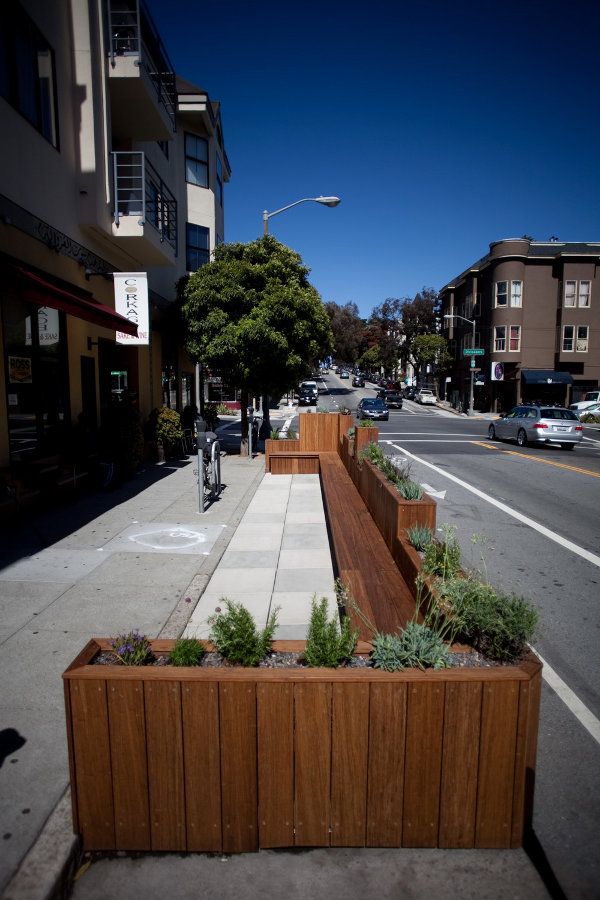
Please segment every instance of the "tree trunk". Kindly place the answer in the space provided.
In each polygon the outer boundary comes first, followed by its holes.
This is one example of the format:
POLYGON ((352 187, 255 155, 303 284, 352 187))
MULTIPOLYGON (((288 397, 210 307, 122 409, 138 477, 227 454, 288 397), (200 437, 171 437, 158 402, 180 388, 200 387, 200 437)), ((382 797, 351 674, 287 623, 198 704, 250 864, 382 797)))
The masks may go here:
POLYGON ((246 457, 249 455, 248 428, 248 415, 247 411, 248 403, 248 389, 241 389, 240 393, 241 413, 241 432, 240 455, 246 457))

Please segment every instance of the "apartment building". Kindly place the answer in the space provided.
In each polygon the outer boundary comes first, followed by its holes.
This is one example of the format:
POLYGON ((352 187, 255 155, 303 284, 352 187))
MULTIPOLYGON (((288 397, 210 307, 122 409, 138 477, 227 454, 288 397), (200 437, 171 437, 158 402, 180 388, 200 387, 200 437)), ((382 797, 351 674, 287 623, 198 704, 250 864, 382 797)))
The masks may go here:
POLYGON ((224 237, 224 186, 230 178, 219 105, 203 89, 178 78, 145 5, 135 0, 14 0, 0 11, 0 233, 0 340, 5 364, 0 369, 0 467, 33 457, 47 446, 56 423, 75 424, 82 413, 93 428, 99 425, 110 406, 128 395, 138 405, 143 418, 163 403, 178 409, 198 401, 193 361, 186 354, 172 314, 178 278, 209 260, 211 251, 224 237))
POLYGON ((503 411, 518 403, 539 400, 567 405, 580 399, 587 390, 598 388, 600 377, 600 242, 570 243, 552 239, 546 243, 521 237, 491 242, 489 253, 471 265, 440 290, 441 315, 454 318, 442 318, 442 332, 448 340, 454 361, 446 385, 446 398, 467 407, 471 381, 471 359, 474 359, 474 407, 481 410, 503 411), (464 353, 471 349, 484 351, 475 357, 464 353))

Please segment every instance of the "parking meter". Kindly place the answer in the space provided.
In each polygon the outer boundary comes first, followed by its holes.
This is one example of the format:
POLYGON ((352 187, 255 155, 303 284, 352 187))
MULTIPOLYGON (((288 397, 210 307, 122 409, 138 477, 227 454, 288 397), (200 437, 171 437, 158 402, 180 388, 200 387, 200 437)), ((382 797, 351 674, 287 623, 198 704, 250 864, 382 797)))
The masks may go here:
POLYGON ((253 406, 247 406, 248 422, 248 429, 249 451, 249 458, 252 459, 253 448, 252 445, 253 423, 254 417, 254 410, 253 406))

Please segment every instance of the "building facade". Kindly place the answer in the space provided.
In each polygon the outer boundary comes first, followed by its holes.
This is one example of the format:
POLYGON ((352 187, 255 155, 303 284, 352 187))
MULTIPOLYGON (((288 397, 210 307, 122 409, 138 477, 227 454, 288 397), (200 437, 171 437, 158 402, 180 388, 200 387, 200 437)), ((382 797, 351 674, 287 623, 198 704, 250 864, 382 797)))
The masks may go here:
POLYGON ((440 290, 442 332, 448 340, 453 362, 446 386, 446 398, 466 409, 468 405, 472 366, 474 360, 474 407, 481 410, 504 411, 521 402, 543 401, 567 405, 580 399, 587 390, 598 388, 600 376, 600 243, 566 243, 555 240, 540 242, 523 238, 496 241, 490 245, 489 253, 469 267, 440 290), (464 353, 472 349, 480 351, 477 356, 464 353))
POLYGON ((73 426, 81 416, 95 429, 111 405, 131 398, 145 420, 152 409, 164 404, 179 409, 199 401, 194 363, 187 356, 172 313, 178 279, 209 260, 211 251, 224 237, 224 187, 230 176, 219 106, 200 88, 178 78, 147 9, 136 0, 15 0, 0 11, 0 263, 2 280, 0 331, 3 360, 0 377, 0 467, 46 452, 55 425, 73 426))

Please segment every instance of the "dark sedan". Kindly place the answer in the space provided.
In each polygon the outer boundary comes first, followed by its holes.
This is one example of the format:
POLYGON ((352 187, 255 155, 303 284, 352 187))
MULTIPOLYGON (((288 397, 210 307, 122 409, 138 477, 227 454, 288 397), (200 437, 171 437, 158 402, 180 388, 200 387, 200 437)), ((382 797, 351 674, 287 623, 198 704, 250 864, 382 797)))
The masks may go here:
POLYGON ((385 402, 379 398, 366 398, 361 400, 357 407, 356 414, 357 419, 362 420, 364 419, 389 421, 389 410, 385 402))
POLYGON ((364 387, 365 385, 364 378, 362 378, 362 376, 355 375, 353 378, 352 382, 352 386, 355 387, 364 387))
POLYGON ((298 406, 309 405, 317 405, 317 394, 310 388, 300 388, 298 398, 298 406))

